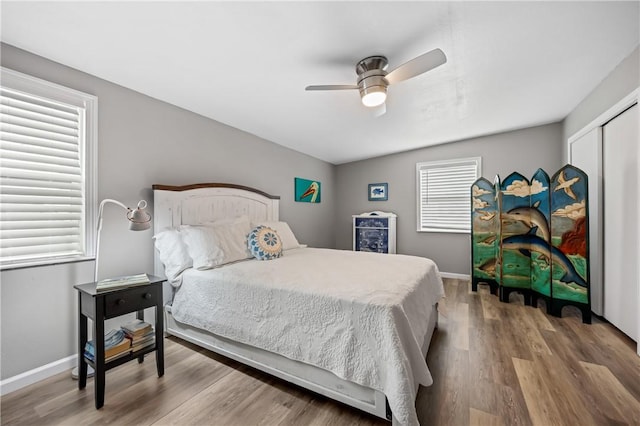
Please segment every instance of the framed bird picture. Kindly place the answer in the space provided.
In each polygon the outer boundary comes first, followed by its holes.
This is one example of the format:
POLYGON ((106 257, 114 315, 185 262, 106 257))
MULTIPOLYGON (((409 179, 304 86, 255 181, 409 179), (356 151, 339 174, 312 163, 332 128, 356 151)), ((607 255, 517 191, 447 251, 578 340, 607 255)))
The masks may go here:
POLYGON ((368 185, 368 201, 388 201, 388 183, 373 183, 368 185))
POLYGON ((294 184, 295 188, 294 198, 296 202, 321 203, 321 183, 318 181, 305 179, 296 177, 294 180, 294 184))

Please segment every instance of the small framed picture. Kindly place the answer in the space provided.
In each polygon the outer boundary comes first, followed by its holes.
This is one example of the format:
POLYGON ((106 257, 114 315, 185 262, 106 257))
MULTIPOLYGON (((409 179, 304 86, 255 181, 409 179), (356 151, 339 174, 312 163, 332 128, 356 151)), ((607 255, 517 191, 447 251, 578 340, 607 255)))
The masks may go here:
POLYGON ((388 183, 374 183, 368 185, 368 201, 388 201, 388 183))

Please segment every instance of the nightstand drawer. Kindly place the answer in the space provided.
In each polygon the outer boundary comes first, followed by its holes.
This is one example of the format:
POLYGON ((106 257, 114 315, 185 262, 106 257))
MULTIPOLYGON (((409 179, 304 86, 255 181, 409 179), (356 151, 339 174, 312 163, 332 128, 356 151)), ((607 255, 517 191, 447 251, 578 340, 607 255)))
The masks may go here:
POLYGON ((157 285, 146 285, 140 288, 131 288, 110 294, 105 295, 105 318, 110 318, 151 307, 158 305, 157 292, 157 285))

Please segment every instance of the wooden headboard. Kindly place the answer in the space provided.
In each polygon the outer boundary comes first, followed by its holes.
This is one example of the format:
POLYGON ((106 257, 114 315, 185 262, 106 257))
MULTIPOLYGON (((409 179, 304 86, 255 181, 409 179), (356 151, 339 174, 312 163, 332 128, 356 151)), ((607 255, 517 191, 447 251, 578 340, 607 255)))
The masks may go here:
MULTIPOLYGON (((277 221, 279 217, 279 196, 274 196, 253 188, 239 185, 223 183, 200 183, 183 186, 173 186, 157 184, 153 185, 154 199, 154 234, 166 229, 177 227, 181 225, 197 225, 217 220, 234 218, 246 214, 252 222, 267 221, 277 221)), ((164 268, 156 250, 154 250, 154 275, 164 276, 164 268)), ((165 282, 164 297, 166 303, 172 299, 173 288, 165 282)))

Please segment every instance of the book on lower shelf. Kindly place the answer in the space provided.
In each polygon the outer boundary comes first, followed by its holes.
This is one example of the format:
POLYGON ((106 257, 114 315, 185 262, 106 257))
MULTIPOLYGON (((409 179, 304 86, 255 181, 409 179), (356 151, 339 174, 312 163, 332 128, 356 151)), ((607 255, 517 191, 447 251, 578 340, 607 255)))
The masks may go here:
POLYGON ((155 345, 155 336, 152 334, 149 338, 136 344, 133 344, 131 348, 131 353, 135 353, 141 350, 155 345))
MULTIPOLYGON (((128 338, 123 330, 119 329, 120 330, 111 330, 105 335, 104 356, 106 362, 125 355, 131 352, 131 339, 128 338)), ((95 343, 93 340, 87 342, 84 349, 84 357, 95 363, 95 343)))
POLYGON ((149 284, 150 280, 147 274, 138 274, 136 275, 124 276, 120 277, 110 278, 101 280, 96 283, 96 291, 104 291, 116 289, 121 288, 131 287, 132 286, 149 284))
POLYGON ((134 338, 147 334, 151 331, 153 331, 153 327, 150 324, 139 319, 137 319, 120 326, 126 335, 133 339, 134 338))
POLYGON ((132 351, 133 353, 146 348, 155 344, 155 331, 151 324, 138 319, 137 319, 122 326, 121 327, 127 337, 131 339, 132 351))

